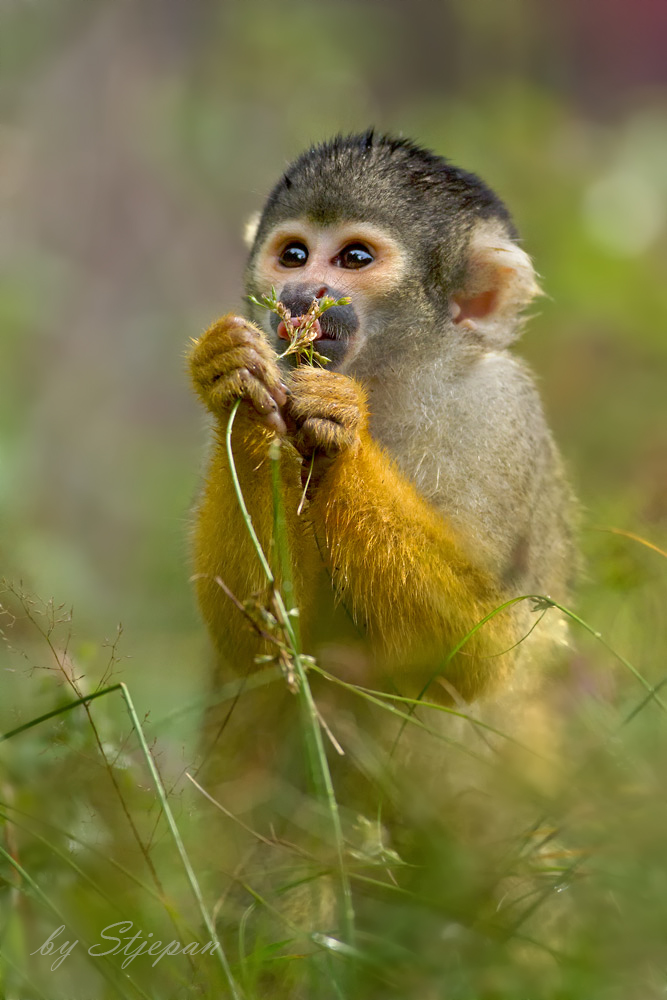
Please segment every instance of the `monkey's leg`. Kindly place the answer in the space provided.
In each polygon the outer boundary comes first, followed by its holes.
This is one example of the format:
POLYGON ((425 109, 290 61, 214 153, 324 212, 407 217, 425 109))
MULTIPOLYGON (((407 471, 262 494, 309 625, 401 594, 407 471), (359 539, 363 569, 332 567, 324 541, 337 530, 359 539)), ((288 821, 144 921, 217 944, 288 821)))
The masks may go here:
MULTIPOLYGON (((375 644, 402 688, 412 693, 447 664, 443 676, 466 700, 506 673, 510 657, 497 655, 518 641, 516 625, 508 612, 501 612, 479 629, 449 663, 448 655, 478 622, 507 599, 498 584, 467 555, 465 542, 456 535, 443 516, 420 496, 368 433, 364 392, 354 380, 336 373, 302 368, 293 375, 288 412, 297 425, 294 441, 308 463, 314 453, 315 485, 311 492, 309 515, 321 546, 326 553, 336 589, 358 622, 367 626, 375 644)), ((446 697, 446 690, 434 683, 429 689, 428 698, 446 697)))

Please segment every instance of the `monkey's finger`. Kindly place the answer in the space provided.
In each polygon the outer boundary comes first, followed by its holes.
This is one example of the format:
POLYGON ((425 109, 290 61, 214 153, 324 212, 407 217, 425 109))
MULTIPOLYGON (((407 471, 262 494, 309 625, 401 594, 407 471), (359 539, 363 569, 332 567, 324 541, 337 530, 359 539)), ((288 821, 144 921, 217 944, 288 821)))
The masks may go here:
POLYGON ((217 372, 243 366, 247 360, 252 360, 253 364, 258 365, 272 380, 279 380, 280 374, 275 355, 269 345, 243 337, 233 339, 225 337, 199 342, 188 359, 192 373, 205 372, 211 365, 217 372))
POLYGON ((246 400, 262 423, 281 433, 286 430, 279 404, 263 383, 245 368, 239 368, 219 378, 205 396, 207 403, 214 412, 222 413, 228 410, 231 403, 237 398, 246 400))
POLYGON ((315 452, 319 452, 329 457, 334 457, 343 450, 349 448, 354 442, 356 437, 355 433, 333 421, 316 417, 308 417, 293 436, 292 440, 298 451, 305 457, 309 457, 315 452))
POLYGON ((228 314, 217 321, 195 342, 193 354, 204 361, 212 357, 222 349, 245 345, 251 347, 259 353, 268 361, 275 361, 277 356, 261 330, 245 318, 232 314, 228 314))
POLYGON ((231 335, 226 334, 211 336, 207 335, 195 344, 192 356, 193 363, 204 364, 219 355, 235 349, 242 350, 252 350, 268 364, 277 364, 277 356, 274 350, 262 336, 246 330, 233 330, 231 335))
POLYGON ((224 348, 207 357, 198 357, 194 359, 192 367, 193 373, 199 382, 210 385, 220 377, 231 373, 235 370, 244 368, 249 370, 271 390, 275 387, 285 393, 285 388, 281 380, 279 370, 272 360, 266 358, 253 347, 236 345, 224 348))
POLYGON ((331 372, 324 369, 303 365, 292 371, 289 380, 290 387, 296 395, 306 398, 311 395, 340 400, 341 402, 354 403, 361 406, 365 401, 365 394, 360 384, 350 377, 337 372, 331 372))
POLYGON ((322 373, 315 372, 315 377, 303 377, 293 378, 290 382, 291 393, 287 403, 287 411, 297 425, 311 417, 319 417, 334 421, 347 428, 358 429, 364 419, 365 407, 363 393, 359 387, 347 377, 333 373, 326 373, 324 378, 319 377, 322 373))
POLYGON ((242 368, 236 373, 241 387, 241 395, 250 401, 259 415, 264 416, 279 409, 286 399, 285 394, 280 392, 278 388, 274 389, 278 395, 278 399, 266 384, 262 381, 248 368, 242 368), (282 404, 277 400, 282 399, 282 404))
POLYGON ((192 367, 193 377, 200 393, 205 395, 211 391, 217 382, 223 379, 233 378, 235 372, 248 371, 257 382, 261 383, 266 391, 275 401, 278 407, 284 406, 289 391, 281 380, 279 369, 272 362, 268 361, 253 349, 246 347, 234 347, 220 352, 205 362, 196 362, 192 367))
POLYGON ((262 422, 267 428, 276 432, 277 434, 282 435, 286 434, 286 425, 284 420, 279 411, 275 411, 266 415, 263 419, 262 422))

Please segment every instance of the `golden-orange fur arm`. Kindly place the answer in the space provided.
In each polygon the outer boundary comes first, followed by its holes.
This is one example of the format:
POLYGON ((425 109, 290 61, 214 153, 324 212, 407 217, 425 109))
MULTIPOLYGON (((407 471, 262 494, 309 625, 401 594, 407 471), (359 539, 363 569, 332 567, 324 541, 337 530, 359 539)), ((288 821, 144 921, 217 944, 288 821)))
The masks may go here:
MULTIPOLYGON (((369 434, 363 389, 351 379, 333 373, 302 369, 293 378, 290 406, 300 427, 296 438, 305 454, 314 448, 319 469, 308 512, 321 550, 325 554, 337 593, 360 625, 366 626, 387 670, 394 674, 400 687, 413 693, 445 664, 451 651, 478 622, 506 599, 488 575, 466 555, 466 545, 450 528, 445 518, 420 496, 369 434)), ((496 656, 518 641, 515 622, 507 612, 500 612, 472 636, 442 674, 464 699, 472 697, 506 673, 510 658, 496 656)), ((441 687, 431 686, 428 697, 447 696, 441 687)))
MULTIPOLYGON (((274 516, 268 448, 276 430, 285 429, 279 410, 286 397, 275 355, 260 332, 244 319, 231 314, 221 318, 195 342, 188 362, 195 390, 215 418, 214 442, 199 500, 196 506, 192 538, 192 549, 197 595, 202 613, 220 654, 236 669, 246 671, 261 646, 248 624, 215 580, 218 576, 241 602, 266 589, 266 580, 243 518, 235 492, 226 446, 225 437, 233 403, 240 398, 241 404, 236 415, 231 440, 234 461, 244 499, 262 547, 270 558, 274 516)), ((292 449, 281 461, 284 494, 290 497, 290 507, 296 509, 300 493, 298 459, 292 449)))
MULTIPOLYGON (((242 516, 234 489, 224 439, 225 428, 221 426, 216 433, 216 439, 195 515, 192 548, 196 591, 201 610, 216 645, 235 669, 245 671, 258 649, 258 645, 249 627, 216 582, 218 576, 238 599, 243 601, 266 587, 266 581, 242 516)), ((236 468, 245 500, 257 534, 264 548, 268 551, 273 525, 272 498, 268 453, 269 433, 250 423, 247 413, 239 412, 236 419, 232 440, 236 468)))

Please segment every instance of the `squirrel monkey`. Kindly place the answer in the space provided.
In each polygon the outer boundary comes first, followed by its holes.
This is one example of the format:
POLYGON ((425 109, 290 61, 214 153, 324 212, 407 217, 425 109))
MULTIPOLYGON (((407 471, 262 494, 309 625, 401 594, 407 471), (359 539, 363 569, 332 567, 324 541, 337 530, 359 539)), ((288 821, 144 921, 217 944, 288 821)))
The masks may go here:
POLYGON ((520 313, 539 291, 534 272, 505 206, 481 180, 409 141, 365 132, 315 146, 296 159, 273 189, 251 235, 245 287, 248 295, 275 293, 294 318, 303 317, 315 299, 349 297, 349 303, 332 306, 317 320, 315 348, 330 361, 324 368, 279 359, 287 345, 285 322, 249 303, 246 317, 227 314, 196 340, 188 362, 196 391, 213 417, 213 448, 195 516, 193 544, 197 598, 222 662, 240 673, 249 670, 262 644, 218 584, 219 577, 241 602, 266 585, 237 503, 225 448, 225 432, 232 405, 241 399, 231 440, 241 487, 261 543, 268 552, 274 525, 268 447, 276 435, 283 440, 281 470, 284 505, 295 567, 293 603, 300 608, 304 648, 317 656, 347 631, 362 653, 354 680, 414 696, 427 686, 427 699, 468 701, 505 685, 535 618, 527 601, 499 612, 473 633, 453 657, 452 650, 490 612, 515 596, 543 594, 564 601, 575 562, 572 539, 573 501, 530 371, 507 350, 520 330, 520 313), (309 471, 306 504, 298 512, 309 471))

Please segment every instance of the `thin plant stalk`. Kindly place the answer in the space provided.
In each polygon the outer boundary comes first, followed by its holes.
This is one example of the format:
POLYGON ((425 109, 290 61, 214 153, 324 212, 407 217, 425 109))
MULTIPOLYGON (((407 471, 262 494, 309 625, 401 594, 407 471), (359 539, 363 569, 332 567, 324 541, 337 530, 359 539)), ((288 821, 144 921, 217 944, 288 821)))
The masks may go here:
POLYGON ((121 682, 120 689, 142 750, 143 755, 149 769, 170 830, 203 921, 211 940, 215 943, 215 951, 234 1000, 241 1000, 241 994, 232 973, 228 960, 217 935, 214 923, 206 907, 198 881, 188 856, 170 807, 165 789, 150 752, 129 691, 125 684, 121 682))
POLYGON ((67 712, 81 705, 86 704, 98 698, 120 689, 121 685, 117 683, 101 690, 91 693, 68 702, 51 711, 33 719, 15 728, 0 735, 0 743, 10 739, 50 719, 67 712))
MULTIPOLYGON (((306 723, 305 729, 314 781, 319 795, 328 808, 334 835, 341 888, 343 925, 345 936, 351 942, 354 935, 354 914, 350 884, 345 864, 342 827, 316 706, 313 698, 301 652, 298 625, 288 611, 272 570, 257 535, 243 496, 235 464, 231 442, 233 423, 240 404, 238 399, 232 408, 226 430, 226 449, 233 485, 245 524, 270 588, 292 658, 298 683, 298 689, 306 723)), ((282 586, 288 583, 291 588, 290 559, 279 485, 279 460, 275 457, 272 461, 272 476, 274 507, 274 523, 280 527, 275 538, 277 560, 283 577, 282 586)))

